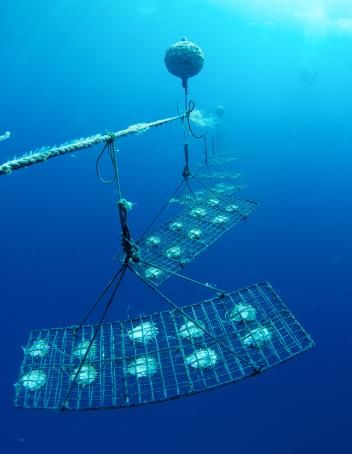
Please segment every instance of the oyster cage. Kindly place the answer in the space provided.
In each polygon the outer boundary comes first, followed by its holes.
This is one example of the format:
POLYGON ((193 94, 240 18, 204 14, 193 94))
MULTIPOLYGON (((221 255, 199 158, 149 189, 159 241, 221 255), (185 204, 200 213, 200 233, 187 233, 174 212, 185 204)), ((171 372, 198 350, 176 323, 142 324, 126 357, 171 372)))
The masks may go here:
POLYGON ((164 224, 138 244, 141 260, 138 264, 130 264, 136 273, 154 285, 159 286, 173 274, 179 272, 212 244, 239 223, 244 220, 254 211, 258 203, 232 196, 219 197, 208 192, 202 201, 190 203, 180 214, 164 224))
POLYGON ((180 311, 173 309, 129 320, 103 324, 88 354, 87 349, 97 325, 86 325, 76 331, 75 327, 39 330, 32 331, 24 351, 24 357, 16 389, 15 405, 19 407, 48 410, 82 410, 111 409, 153 403, 183 397, 241 380, 278 365, 311 348, 313 341, 278 296, 269 283, 262 283, 185 307, 180 311), (80 364, 86 355, 85 363, 80 364))

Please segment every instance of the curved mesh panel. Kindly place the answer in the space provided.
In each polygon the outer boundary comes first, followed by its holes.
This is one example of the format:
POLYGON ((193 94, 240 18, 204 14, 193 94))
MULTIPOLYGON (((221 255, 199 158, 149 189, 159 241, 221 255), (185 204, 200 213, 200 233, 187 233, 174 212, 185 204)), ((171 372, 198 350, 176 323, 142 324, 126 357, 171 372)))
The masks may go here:
POLYGON ((280 364, 312 347, 314 343, 268 283, 262 283, 247 288, 182 308, 187 317, 174 309, 134 319, 104 324, 77 376, 77 372, 96 326, 88 325, 76 332, 74 327, 40 330, 32 331, 24 351, 24 357, 16 390, 15 405, 19 407, 54 410, 62 409, 73 381, 72 391, 65 404, 65 410, 86 410, 128 407, 179 398, 241 380, 280 364))

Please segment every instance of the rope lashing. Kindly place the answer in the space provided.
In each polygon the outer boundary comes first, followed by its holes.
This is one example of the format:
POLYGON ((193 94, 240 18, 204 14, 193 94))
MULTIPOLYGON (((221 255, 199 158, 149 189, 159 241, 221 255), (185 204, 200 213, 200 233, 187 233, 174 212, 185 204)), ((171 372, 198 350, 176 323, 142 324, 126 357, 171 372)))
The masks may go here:
POLYGON ((189 145, 190 144, 186 143, 185 142, 184 146, 185 166, 182 175, 185 180, 187 180, 191 174, 190 168, 189 165, 189 145))
POLYGON ((107 141, 99 155, 96 162, 96 173, 98 178, 102 183, 107 184, 116 183, 117 191, 121 200, 122 196, 120 183, 119 172, 116 154, 117 150, 115 146, 115 140, 112 133, 109 134, 111 138, 107 141), (108 180, 104 179, 101 175, 100 168, 100 162, 107 149, 108 155, 111 161, 113 169, 113 174, 112 178, 108 180))
POLYGON ((105 144, 102 150, 98 156, 96 163, 96 172, 97 176, 102 183, 106 184, 110 184, 116 181, 118 177, 117 167, 116 160, 116 150, 114 146, 114 142, 113 133, 109 133, 111 137, 105 144), (104 179, 101 174, 100 167, 100 163, 106 151, 107 151, 113 167, 113 175, 111 179, 104 179))
POLYGON ((124 262, 127 263, 131 260, 135 263, 138 263, 140 260, 139 248, 138 247, 133 240, 128 226, 127 217, 128 209, 130 209, 130 202, 126 201, 125 199, 121 199, 118 203, 118 207, 119 211, 120 219, 122 234, 121 242, 122 244, 122 248, 125 254, 125 258, 124 262))
POLYGON ((16 170, 22 169, 30 166, 44 162, 52 158, 76 152, 93 147, 102 143, 106 143, 113 138, 114 140, 131 135, 141 134, 152 128, 158 127, 178 120, 182 120, 187 116, 187 112, 182 113, 182 114, 164 119, 148 123, 141 123, 130 126, 128 128, 112 133, 97 134, 92 136, 75 140, 69 143, 58 146, 54 146, 48 149, 28 153, 18 158, 6 162, 0 165, 0 176, 8 174, 16 170))

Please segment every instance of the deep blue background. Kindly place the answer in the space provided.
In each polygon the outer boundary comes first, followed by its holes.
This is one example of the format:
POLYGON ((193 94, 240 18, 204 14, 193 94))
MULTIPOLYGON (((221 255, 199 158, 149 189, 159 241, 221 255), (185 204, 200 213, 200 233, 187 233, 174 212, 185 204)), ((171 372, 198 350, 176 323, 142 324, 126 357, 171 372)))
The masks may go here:
MULTIPOLYGON (((268 279, 316 341, 316 349, 258 378, 195 397, 154 406, 119 411, 73 414, 39 413, 14 409, 12 401, 22 354, 21 347, 31 329, 76 323, 115 269, 114 256, 120 244, 114 190, 99 183, 95 176, 95 162, 99 149, 89 150, 0 178, 0 304, 0 453, 170 453, 351 453, 351 375, 352 370, 351 255, 351 186, 352 37, 337 35, 311 38, 298 27, 271 26, 199 1, 152 2, 100 0, 96 2, 77 0, 0 0, 0 134, 9 129, 13 134, 10 140, 0 143, 1 161, 43 145, 58 143, 107 129, 117 130, 135 122, 148 121, 175 114, 177 100, 183 100, 179 81, 168 74, 163 65, 164 49, 185 35, 202 46, 208 59, 202 73, 191 82, 191 93, 200 108, 210 109, 220 103, 226 107, 226 141, 237 149, 245 181, 250 185, 245 194, 262 204, 255 214, 187 269, 190 275, 233 289, 268 279), (308 68, 319 72, 315 84, 310 88, 301 81, 301 71, 308 68)), ((177 124, 120 142, 121 176, 124 194, 138 205, 131 215, 133 231, 139 233, 179 180, 182 166, 182 132, 177 124)), ((142 287, 125 285, 121 298, 110 313, 110 319, 124 318, 128 313, 150 312, 164 307, 142 287)), ((180 305, 194 302, 198 291, 173 281, 167 285, 180 305)), ((201 145, 194 144, 195 154, 201 145)))

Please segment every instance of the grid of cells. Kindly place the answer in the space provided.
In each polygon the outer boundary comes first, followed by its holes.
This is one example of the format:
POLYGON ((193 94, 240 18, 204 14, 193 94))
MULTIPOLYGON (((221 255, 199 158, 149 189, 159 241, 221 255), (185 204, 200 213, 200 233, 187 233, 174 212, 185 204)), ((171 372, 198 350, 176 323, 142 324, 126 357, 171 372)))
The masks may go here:
POLYGON ((281 300, 269 283, 261 283, 238 291, 222 295, 178 310, 174 309, 132 319, 102 325, 90 349, 87 351, 97 325, 86 325, 78 329, 73 327, 32 331, 24 351, 24 357, 16 387, 16 407, 53 410, 86 410, 128 407, 179 398, 241 380, 280 364, 312 347, 313 341, 281 300))
POLYGON ((161 284, 174 273, 181 272, 183 268, 228 231, 250 215, 257 206, 255 202, 230 196, 222 197, 217 197, 208 192, 202 202, 195 202, 188 204, 180 214, 164 224, 139 243, 141 261, 136 264, 131 264, 135 271, 143 278, 157 286, 161 284))

